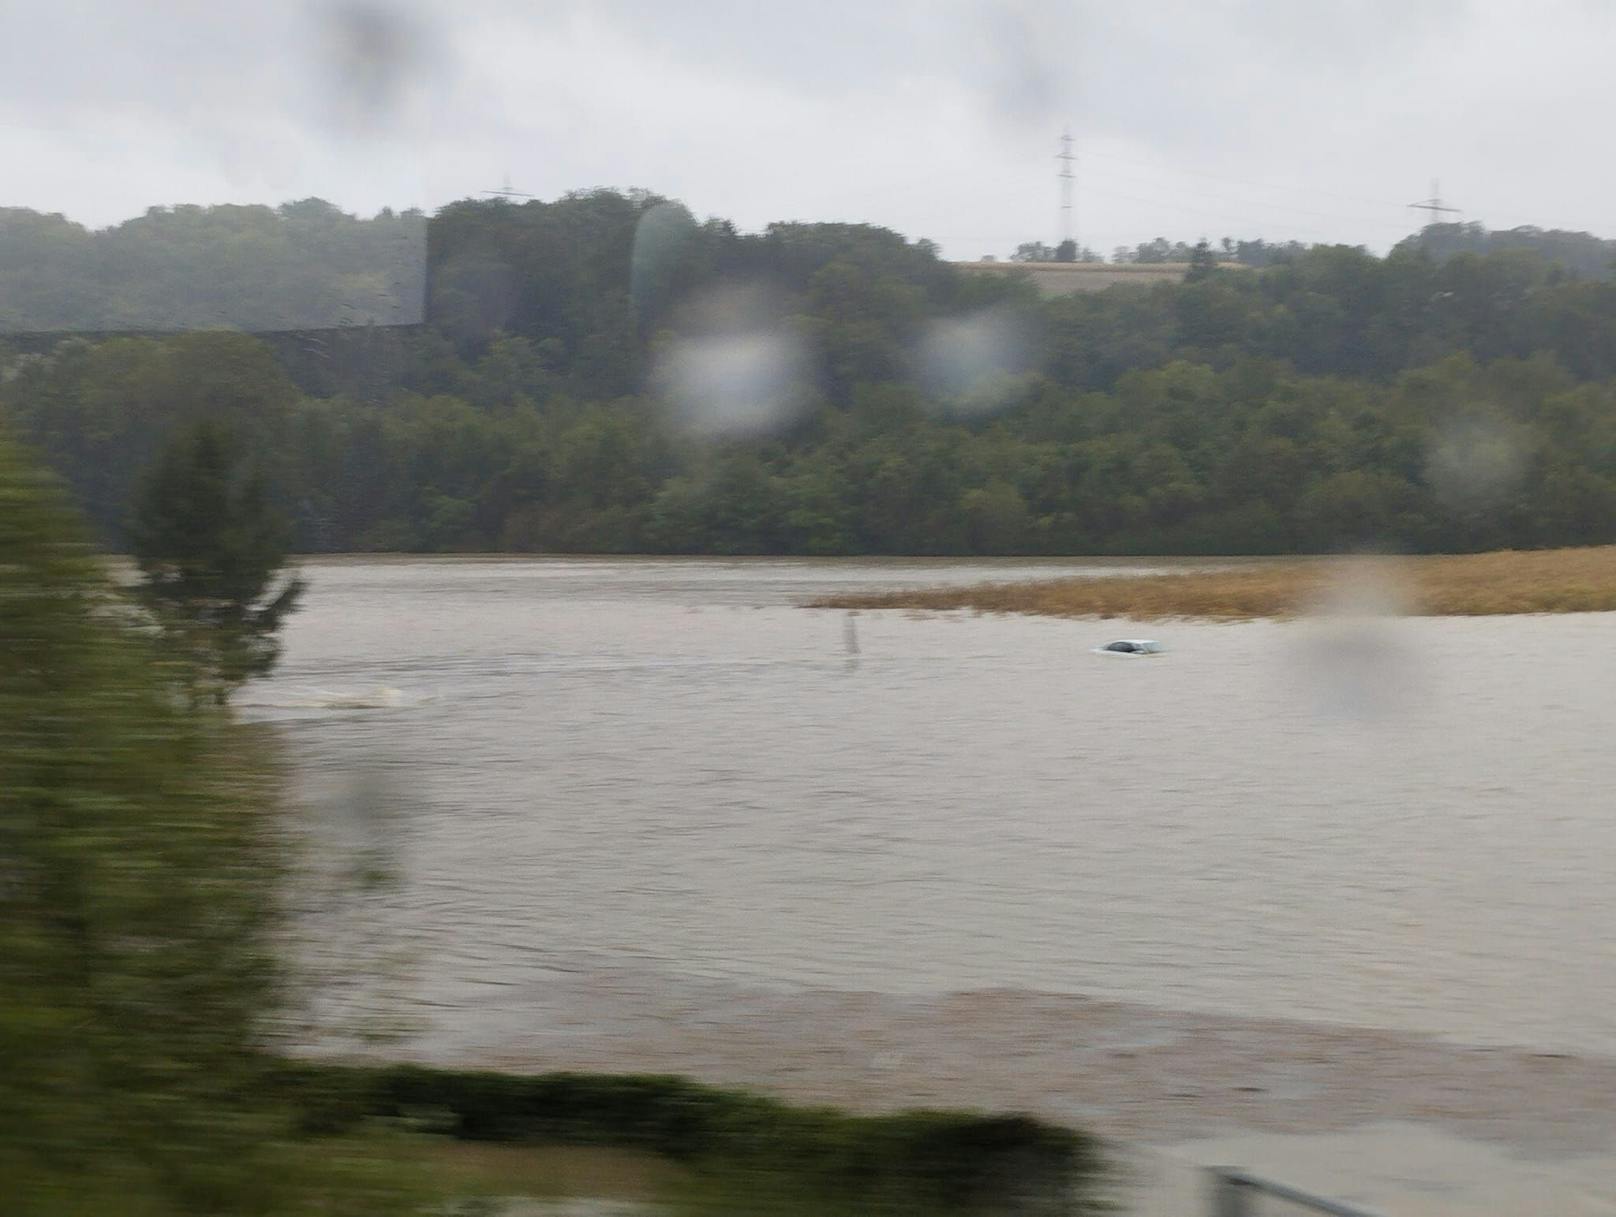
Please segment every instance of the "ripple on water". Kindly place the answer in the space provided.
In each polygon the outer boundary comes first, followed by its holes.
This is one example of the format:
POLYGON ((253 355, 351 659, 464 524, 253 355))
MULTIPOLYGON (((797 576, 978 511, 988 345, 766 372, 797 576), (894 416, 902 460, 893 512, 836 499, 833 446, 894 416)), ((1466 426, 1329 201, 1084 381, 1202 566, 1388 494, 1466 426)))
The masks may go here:
POLYGON ((342 821, 346 773, 385 772, 406 884, 393 909, 416 948, 420 985, 446 1003, 478 1001, 477 977, 523 982, 543 975, 543 953, 658 960, 677 973, 754 983, 923 993, 992 986, 1120 997, 1165 1007, 1288 1016, 1439 1032, 1466 1040, 1616 1052, 1616 889, 1605 874, 1616 843, 1616 753, 1608 746, 1616 689, 1602 658, 1616 641, 1613 615, 1399 621, 1395 635, 1412 668, 1393 699, 1324 686, 1305 626, 1153 624, 1169 654, 1145 663, 1114 663, 1087 653, 1096 643, 1137 632, 1117 623, 863 612, 851 670, 843 615, 790 607, 819 591, 1032 574, 1051 566, 552 560, 314 564, 307 609, 292 619, 283 674, 249 691, 249 712, 311 722, 293 733, 303 796, 316 815, 342 821), (396 692, 408 704, 358 705, 377 690, 396 692), (335 705, 288 705, 325 691, 335 705))

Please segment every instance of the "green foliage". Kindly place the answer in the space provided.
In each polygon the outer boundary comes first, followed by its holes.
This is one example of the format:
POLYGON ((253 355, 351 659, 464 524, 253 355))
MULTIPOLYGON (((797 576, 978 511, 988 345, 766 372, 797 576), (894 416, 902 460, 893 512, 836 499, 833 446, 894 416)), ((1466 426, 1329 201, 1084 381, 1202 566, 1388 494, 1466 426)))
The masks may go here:
POLYGON ((1012 262, 1052 262, 1057 260, 1055 248, 1037 241, 1020 243, 1010 257, 1012 262))
MULTIPOLYGON (((257 340, 232 333, 21 344, 0 375, 0 411, 64 475, 104 536, 116 535, 134 494, 129 475, 197 417, 228 417, 269 476, 300 550, 790 553, 1275 552, 1373 543, 1417 550, 1539 546, 1612 540, 1616 477, 1616 282, 1582 279, 1530 249, 1440 243, 1437 230, 1381 259, 1353 247, 1147 242, 1129 260, 1190 262, 1186 281, 1041 300, 1016 278, 964 272, 938 260, 935 248, 868 225, 779 224, 749 235, 650 195, 596 191, 544 203, 458 202, 430 222, 428 324, 412 331, 334 331, 257 340), (658 377, 670 349, 760 331, 801 349, 792 414, 766 435, 700 438, 683 430, 658 377), (975 355, 955 338, 984 317, 1015 340, 1015 358, 957 381, 927 373, 940 348, 968 370, 975 355)), ((1058 251, 1033 244, 1021 256, 1054 257, 1058 251)))
MULTIPOLYGON (((138 489, 129 528, 132 551, 144 578, 138 591, 158 622, 208 678, 219 701, 247 678, 268 673, 279 656, 277 633, 285 616, 295 608, 304 586, 298 578, 282 579, 291 525, 270 502, 265 476, 248 461, 233 432, 223 423, 205 419, 173 435, 138 489)), ((436 505, 433 523, 447 533, 460 518, 451 501, 436 505)))
POLYGON ((276 1070, 265 1050, 275 1043, 285 989, 276 947, 284 855, 268 817, 274 792, 257 738, 213 708, 184 697, 186 679, 170 655, 158 649, 102 570, 57 486, 0 438, 0 1050, 0 1191, 8 1211, 48 1217, 76 1215, 275 1214, 373 1210, 343 1177, 307 1157, 282 1109, 266 1097, 276 1070))
POLYGON ((14 208, 0 208, 0 332, 144 332, 223 327, 275 331, 361 325, 415 323, 421 319, 426 220, 420 212, 384 212, 364 221, 315 198, 278 207, 234 206, 151 208, 144 216, 94 232, 61 217, 14 208))
POLYGON ((1399 243, 1399 250, 1418 250, 1442 262, 1462 254, 1489 254, 1507 252, 1524 252, 1543 262, 1556 264, 1572 275, 1594 279, 1609 277, 1616 262, 1616 241, 1597 238, 1585 232, 1546 230, 1531 226, 1490 232, 1477 222, 1432 224, 1399 243))
POLYGON ((327 1135, 356 1127, 366 1119, 402 1120, 420 1129, 474 1141, 611 1146, 654 1152, 692 1165, 712 1181, 700 1211, 750 1211, 794 1204, 816 1213, 956 1214, 1013 1212, 1094 1213, 1105 1167, 1097 1143, 1083 1134, 1025 1117, 949 1112, 915 1112, 886 1116, 855 1116, 829 1109, 796 1107, 758 1095, 710 1087, 673 1077, 554 1074, 527 1076, 449 1071, 408 1066, 369 1068, 303 1064, 287 1068, 281 1084, 311 1130, 327 1135))
POLYGON ((78 337, 61 341, 44 353, 18 356, 0 379, 0 415, 64 477, 104 542, 122 542, 137 475, 148 467, 173 431, 208 420, 228 427, 284 482, 288 443, 286 431, 300 397, 267 344, 238 333, 204 332, 161 339, 116 338, 94 343, 78 337))

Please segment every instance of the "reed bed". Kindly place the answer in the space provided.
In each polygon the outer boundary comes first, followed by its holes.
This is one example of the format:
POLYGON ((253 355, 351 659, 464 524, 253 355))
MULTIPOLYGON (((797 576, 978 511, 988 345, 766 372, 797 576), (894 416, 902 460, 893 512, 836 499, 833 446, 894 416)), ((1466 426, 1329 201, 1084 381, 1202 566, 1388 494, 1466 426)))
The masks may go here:
POLYGON ((809 607, 843 609, 973 610, 984 613, 1016 613, 1066 617, 1125 618, 1142 621, 1170 619, 1242 620, 1291 617, 1332 607, 1446 616, 1616 611, 1616 545, 1536 551, 1504 551, 1467 555, 1288 560, 1224 569, 1130 577, 1094 576, 833 596, 811 602, 809 607))

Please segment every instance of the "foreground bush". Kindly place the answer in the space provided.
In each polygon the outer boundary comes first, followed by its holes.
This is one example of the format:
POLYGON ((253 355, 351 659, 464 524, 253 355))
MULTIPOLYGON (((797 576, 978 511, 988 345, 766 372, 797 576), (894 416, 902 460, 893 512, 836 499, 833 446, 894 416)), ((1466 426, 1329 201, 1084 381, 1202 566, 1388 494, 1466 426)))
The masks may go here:
POLYGON ((758 1095, 707 1086, 675 1077, 556 1074, 525 1076, 430 1069, 412 1066, 374 1067, 299 1065, 289 1067, 281 1083, 311 1131, 336 1135, 380 1117, 464 1140, 530 1144, 611 1146, 652 1152, 689 1165, 714 1184, 702 1207, 725 1209, 740 1195, 778 1207, 805 1206, 813 1212, 972 1213, 1093 1211, 1103 1170, 1098 1144, 1086 1135, 1027 1117, 953 1112, 921 1112, 868 1116, 791 1105, 758 1095))

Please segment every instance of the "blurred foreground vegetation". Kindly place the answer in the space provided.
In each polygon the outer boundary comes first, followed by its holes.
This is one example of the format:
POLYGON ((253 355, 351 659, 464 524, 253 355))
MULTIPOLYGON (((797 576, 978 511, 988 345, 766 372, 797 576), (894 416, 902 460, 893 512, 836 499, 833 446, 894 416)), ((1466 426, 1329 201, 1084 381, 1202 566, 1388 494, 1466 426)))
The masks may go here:
POLYGON ((276 939, 282 925, 285 849, 274 820, 276 785, 258 740, 221 709, 189 696, 190 674, 138 611, 113 588, 57 485, 0 438, 0 1049, 0 1191, 10 1212, 34 1214, 310 1213, 352 1181, 301 1144, 282 1107, 265 1097, 289 990, 276 939))
MULTIPOLYGON (((136 479, 172 430, 204 418, 229 420, 265 462, 306 552, 369 550, 849 554, 1283 553, 1375 544, 1425 552, 1604 543, 1616 539, 1616 282, 1598 269, 1609 246, 1586 235, 1433 226, 1381 258, 1355 248, 1238 244, 1230 270, 1205 250, 1187 281, 1044 300, 1016 277, 966 273, 939 259, 933 245, 862 225, 788 223, 749 235, 652 196, 601 191, 545 203, 457 202, 427 221, 425 324, 409 328, 341 327, 249 337, 220 332, 138 337, 14 336, 0 356, 0 414, 66 478, 103 538, 120 545, 136 479)), ((199 210, 160 217, 169 234, 225 223, 199 210)), ((281 242, 319 244, 286 219, 281 242)))

